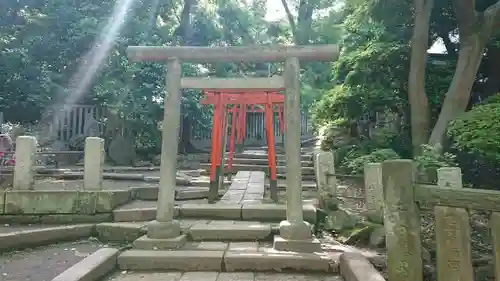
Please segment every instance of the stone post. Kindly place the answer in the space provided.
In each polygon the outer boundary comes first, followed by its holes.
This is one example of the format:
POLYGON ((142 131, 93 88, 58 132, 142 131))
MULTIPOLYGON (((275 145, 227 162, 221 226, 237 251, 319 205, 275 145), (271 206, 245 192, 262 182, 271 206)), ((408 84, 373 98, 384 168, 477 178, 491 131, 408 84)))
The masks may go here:
POLYGON ((382 174, 384 198, 384 223, 386 235, 387 260, 388 264, 393 266, 388 267, 388 280, 395 281, 423 280, 423 273, 422 250, 420 234, 420 219, 419 210, 415 202, 414 193, 414 166, 412 160, 399 159, 397 160, 390 160, 382 162, 382 174))
POLYGON ((365 203, 367 214, 372 221, 380 222, 383 221, 383 194, 382 171, 382 163, 367 163, 364 167, 365 197, 365 203))
POLYGON ((15 164, 13 184, 13 189, 22 190, 29 190, 34 189, 34 185, 35 167, 37 152, 37 141, 35 137, 31 136, 19 136, 16 141, 15 160, 15 164))
POLYGON ((104 139, 96 137, 88 137, 85 139, 84 160, 84 189, 93 190, 98 190, 102 189, 102 179, 103 167, 105 159, 104 143, 104 139))
MULTIPOLYGON (((334 159, 333 153, 323 151, 316 154, 314 160, 315 174, 320 198, 329 198, 329 200, 336 200, 336 190, 337 186, 335 174, 334 159)), ((329 204, 336 203, 336 202, 332 202, 329 204)), ((325 205, 321 207, 326 207, 325 205)))
POLYGON ((300 84, 299 77, 300 67, 298 58, 287 58, 285 62, 284 78, 285 86, 285 124, 286 128, 285 143, 285 153, 287 166, 286 175, 286 212, 287 220, 280 223, 280 237, 275 237, 274 244, 274 249, 285 251, 310 252, 321 251, 321 246, 317 240, 313 238, 311 225, 303 220, 302 194, 301 179, 301 156, 300 119, 301 115, 300 108, 300 84))
POLYGON ((173 59, 168 62, 166 79, 167 91, 164 101, 164 117, 162 125, 162 140, 159 189, 158 198, 158 204, 156 220, 149 223, 147 229, 147 236, 151 239, 162 239, 156 247, 161 248, 175 248, 185 243, 186 237, 180 233, 180 223, 173 219, 174 215, 174 204, 176 184, 178 144, 180 120, 181 100, 181 90, 180 86, 182 71, 181 64, 178 59, 173 59))
MULTIPOLYGON (((436 251, 437 273, 438 280, 473 280, 473 272, 471 250, 471 229, 469 221, 469 214, 466 209, 441 206, 436 206, 434 210, 436 223, 436 251)), ((462 188, 462 177, 460 168, 454 167, 445 167, 437 169, 438 186, 446 188, 462 188)))

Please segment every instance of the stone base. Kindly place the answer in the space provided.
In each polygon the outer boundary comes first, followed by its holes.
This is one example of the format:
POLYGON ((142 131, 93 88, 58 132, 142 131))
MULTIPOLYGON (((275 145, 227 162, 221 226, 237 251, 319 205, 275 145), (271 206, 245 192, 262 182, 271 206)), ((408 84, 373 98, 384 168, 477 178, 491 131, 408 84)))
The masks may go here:
POLYGON ((185 250, 163 251, 129 250, 120 254, 117 260, 118 267, 123 270, 140 271, 221 271, 221 266, 223 261, 224 251, 205 251, 185 250))
POLYGON ((306 240, 293 240, 285 239, 279 236, 275 236, 273 246, 274 250, 281 251, 285 251, 303 253, 308 253, 321 252, 322 250, 320 241, 318 239, 314 238, 306 240))
POLYGON ((312 227, 309 223, 304 221, 300 222, 296 222, 282 221, 279 228, 280 230, 280 236, 285 239, 290 240, 308 240, 312 239, 313 235, 312 236, 313 231, 312 227))
POLYGON ((265 239, 271 236, 271 225, 257 222, 257 223, 248 222, 236 223, 213 222, 208 224, 196 224, 189 229, 189 235, 193 241, 256 241, 265 239))
POLYGON ((155 220, 148 223, 147 228, 147 237, 154 239, 166 239, 178 237, 181 233, 181 229, 179 221, 174 220, 166 222, 160 222, 155 220))
POLYGON ((148 237, 145 235, 139 238, 133 242, 134 248, 145 250, 156 250, 175 249, 183 247, 186 243, 187 239, 186 235, 180 235, 176 237, 172 238, 164 239, 153 239, 148 237))
POLYGON ((274 202, 278 202, 279 198, 278 197, 278 181, 276 180, 270 180, 269 183, 270 197, 274 202))

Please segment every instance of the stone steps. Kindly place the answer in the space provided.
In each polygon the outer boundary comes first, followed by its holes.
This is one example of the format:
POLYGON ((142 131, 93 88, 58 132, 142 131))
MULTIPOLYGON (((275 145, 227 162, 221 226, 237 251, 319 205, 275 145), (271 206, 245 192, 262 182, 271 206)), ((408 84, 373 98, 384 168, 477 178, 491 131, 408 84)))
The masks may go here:
MULTIPOLYGON (((317 189, 317 185, 315 181, 310 180, 308 181, 302 181, 301 185, 303 190, 311 190, 311 189, 315 190, 317 189)), ((278 182, 277 188, 283 190, 287 189, 286 188, 286 180, 282 179, 279 179, 278 182)), ((269 183, 267 183, 265 184, 266 188, 269 188, 269 183)))
POLYGON ((272 238, 272 228, 271 224, 267 223, 240 221, 211 221, 210 223, 206 224, 199 223, 192 226, 188 231, 189 238, 193 241, 255 241, 268 240, 272 238))
MULTIPOLYGON (((262 165, 240 164, 234 164, 233 163, 232 168, 233 174, 234 172, 243 171, 261 171, 265 172, 269 169, 267 165, 262 165)), ((302 176, 303 175, 310 175, 314 176, 315 171, 313 167, 301 167, 302 176)), ((277 173, 280 174, 285 174, 286 172, 286 166, 277 166, 277 173)), ((211 165, 207 163, 206 165, 202 163, 200 167, 209 170, 211 165)))
MULTIPOLYGON (((176 200, 187 200, 200 199, 207 198, 209 193, 208 187, 194 186, 184 187, 186 186, 181 186, 176 193, 176 200)), ((156 201, 158 198, 158 186, 149 186, 145 187, 135 187, 131 188, 133 193, 133 197, 139 200, 152 201, 156 201)), ((303 181, 301 185, 303 190, 307 191, 310 190, 316 190, 317 186, 315 182, 311 180, 303 181)), ((280 190, 286 190, 286 180, 282 179, 279 179, 277 188, 280 190)), ((223 196, 225 192, 221 190, 219 193, 219 196, 223 196)), ((265 188, 269 189, 269 183, 265 183, 265 188)), ((226 186, 229 186, 229 182, 227 182, 226 186)))
POLYGON ((337 274, 323 274, 315 273, 311 274, 303 273, 287 273, 265 272, 256 273, 252 272, 177 272, 173 271, 165 272, 146 272, 116 272, 103 281, 185 281, 281 281, 288 280, 327 281, 341 281, 343 280, 341 276, 337 274))
MULTIPOLYGON (((254 165, 261 165, 266 166, 268 165, 268 161, 267 157, 265 158, 238 158, 234 158, 233 160, 233 164, 254 165)), ((311 167, 314 165, 312 160, 302 160, 301 163, 302 167, 311 167)), ((280 165, 286 164, 286 160, 284 159, 280 159, 282 160, 278 160, 278 164, 280 165)), ((226 157, 226 164, 228 160, 226 157)))
POLYGON ((248 271, 253 272, 280 271, 321 272, 338 273, 339 269, 338 264, 340 253, 319 254, 315 253, 302 253, 278 251, 274 250, 271 246, 264 246, 260 245, 254 248, 246 247, 234 247, 228 246, 228 250, 192 250, 188 249, 166 250, 143 250, 135 249, 126 251, 119 255, 117 261, 119 269, 136 271, 155 270, 207 271, 228 272, 243 272, 248 271))
MULTIPOLYGON (((179 203, 174 210, 176 217, 183 219, 202 219, 248 221, 279 222, 286 219, 286 206, 283 204, 216 204, 194 203, 179 203)), ((156 216, 157 205, 157 201, 134 201, 117 208, 113 212, 115 222, 129 222, 154 220, 156 216)), ((316 223, 316 209, 311 203, 303 206, 304 219, 312 223, 316 223)))
MULTIPOLYGON (((186 200, 203 199, 208 197, 209 191, 209 187, 193 186, 179 186, 175 192, 175 200, 182 201, 186 200)), ((144 187, 135 187, 131 188, 133 195, 132 197, 141 200, 158 200, 158 186, 146 186, 144 187)), ((218 195, 222 196, 225 192, 221 190, 218 195)))
MULTIPOLYGON (((255 151, 254 153, 248 152, 241 153, 237 153, 234 155, 234 159, 239 159, 237 158, 246 159, 264 159, 267 161, 268 156, 266 151, 255 151)), ((306 154, 302 153, 301 157, 301 161, 313 161, 313 157, 312 154, 306 154)), ((277 154, 277 160, 280 161, 285 161, 286 159, 284 154, 277 154)))

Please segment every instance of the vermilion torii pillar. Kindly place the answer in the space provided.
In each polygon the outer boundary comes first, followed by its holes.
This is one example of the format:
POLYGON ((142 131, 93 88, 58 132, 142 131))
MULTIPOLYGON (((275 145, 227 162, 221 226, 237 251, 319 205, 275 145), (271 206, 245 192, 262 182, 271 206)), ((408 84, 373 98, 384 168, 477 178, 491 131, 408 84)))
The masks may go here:
POLYGON ((303 221, 301 177, 300 112, 300 91, 299 74, 300 68, 299 61, 335 61, 339 54, 339 48, 335 45, 291 46, 281 46, 271 45, 264 46, 205 47, 177 46, 154 47, 134 46, 127 48, 128 56, 133 62, 145 61, 164 62, 168 63, 167 78, 167 96, 165 100, 165 111, 163 123, 160 184, 158 200, 158 209, 156 221, 151 222, 148 226, 148 238, 158 240, 162 248, 170 247, 177 247, 185 241, 185 237, 181 236, 179 223, 173 219, 173 213, 178 139, 180 118, 181 74, 181 62, 200 63, 231 62, 285 62, 284 80, 286 97, 285 98, 285 149, 287 168, 286 192, 287 196, 287 220, 280 223, 280 236, 275 241, 276 250, 308 251, 315 250, 315 246, 304 247, 304 242, 312 240, 312 234, 310 225, 303 221))

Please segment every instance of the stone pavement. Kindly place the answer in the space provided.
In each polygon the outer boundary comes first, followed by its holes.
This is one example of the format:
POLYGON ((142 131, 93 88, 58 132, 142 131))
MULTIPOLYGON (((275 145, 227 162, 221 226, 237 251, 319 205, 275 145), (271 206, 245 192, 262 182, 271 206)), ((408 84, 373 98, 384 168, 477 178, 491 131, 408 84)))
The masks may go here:
POLYGON ((232 180, 232 183, 227 191, 217 204, 229 204, 252 203, 261 203, 264 197, 265 187, 265 179, 266 177, 264 172, 254 171, 239 171, 232 180))
POLYGON ((145 280, 152 281, 340 281, 344 279, 337 275, 309 274, 298 274, 276 273, 263 273, 241 272, 234 273, 222 272, 175 272, 153 273, 119 272, 104 281, 141 281, 145 280))

